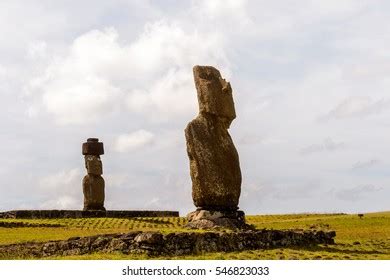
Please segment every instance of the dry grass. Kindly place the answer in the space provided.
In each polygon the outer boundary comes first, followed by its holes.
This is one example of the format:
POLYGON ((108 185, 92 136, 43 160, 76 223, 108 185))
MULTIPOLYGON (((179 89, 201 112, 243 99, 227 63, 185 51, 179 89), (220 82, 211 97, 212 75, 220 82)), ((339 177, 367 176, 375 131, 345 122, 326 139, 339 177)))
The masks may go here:
MULTIPOLYGON (((260 215, 247 217, 247 222, 254 225, 258 228, 279 229, 293 229, 291 228, 333 230, 337 233, 335 245, 325 246, 319 246, 311 248, 291 248, 264 250, 256 250, 227 253, 211 253, 200 255, 181 256, 177 259, 385 259, 390 260, 390 212, 364 214, 363 219, 355 215, 308 214, 290 215, 260 215)), ((0 244, 7 244, 31 241, 61 240, 76 236, 84 236, 109 233, 125 232, 131 230, 158 230, 166 233, 170 232, 187 231, 181 227, 186 223, 185 218, 136 218, 126 219, 104 218, 92 218, 88 219, 66 219, 16 220, 19 222, 41 224, 57 224, 63 227, 34 227, 0 228, 0 244)), ((65 259, 146 259, 146 255, 127 255, 119 254, 96 254, 70 257, 68 255, 65 259)), ((0 221, 7 222, 16 221, 4 219, 0 221)))

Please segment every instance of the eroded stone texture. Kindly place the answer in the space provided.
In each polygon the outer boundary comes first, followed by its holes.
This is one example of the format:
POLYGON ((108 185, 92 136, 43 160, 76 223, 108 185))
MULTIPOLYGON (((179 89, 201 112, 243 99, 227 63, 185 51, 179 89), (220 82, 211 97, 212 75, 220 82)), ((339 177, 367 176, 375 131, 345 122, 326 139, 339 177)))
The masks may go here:
POLYGON ((83 143, 82 148, 82 154, 85 155, 95 155, 99 156, 104 154, 104 150, 103 143, 98 141, 98 138, 89 138, 88 137, 87 142, 83 143))
POLYGON ((185 133, 187 144, 187 151, 190 162, 190 171, 192 182, 192 195, 194 203, 198 210, 217 211, 224 213, 237 210, 240 196, 242 179, 239 162, 239 157, 228 130, 231 123, 236 117, 232 93, 232 89, 229 82, 222 78, 219 71, 213 67, 209 66, 195 66, 193 70, 199 105, 199 115, 186 126, 185 133))
POLYGON ((93 175, 87 174, 83 179, 84 206, 84 210, 105 210, 104 205, 105 194, 104 190, 105 188, 105 184, 104 179, 100 176, 93 175))
POLYGON ((104 206, 105 192, 105 183, 103 177, 101 176, 103 173, 102 163, 100 157, 100 155, 104 153, 103 147, 103 143, 99 142, 97 138, 89 138, 86 143, 83 144, 82 148, 82 152, 85 156, 85 165, 88 174, 83 178, 83 182, 84 204, 84 210, 105 210, 104 206))
POLYGON ((165 234, 158 232, 129 232, 125 234, 119 233, 85 237, 73 237, 67 240, 43 242, 33 242, 18 244, 4 245, 0 245, 0 259, 39 257, 76 255, 99 253, 109 253, 120 252, 126 254, 141 254, 145 253, 151 256, 179 256, 191 254, 202 254, 210 252, 229 252, 247 250, 254 250, 276 248, 284 248, 302 246, 306 248, 309 246, 314 246, 318 244, 334 244, 335 232, 292 230, 287 231, 277 230, 268 230, 264 229, 238 232, 180 232, 165 234))
POLYGON ((208 113, 228 119, 231 122, 236 116, 231 86, 229 82, 222 78, 220 72, 216 68, 209 66, 195 66, 193 69, 193 73, 196 86, 200 113, 208 113))
POLYGON ((95 175, 102 175, 103 173, 102 163, 100 157, 101 156, 91 155, 86 155, 85 158, 85 166, 87 170, 88 174, 95 175))
POLYGON ((190 222, 185 226, 188 228, 197 229, 195 228, 207 229, 226 228, 235 230, 236 229, 243 229, 248 230, 253 229, 253 226, 247 225, 245 221, 245 215, 243 211, 238 211, 234 210, 230 211, 226 210, 222 211, 197 210, 192 212, 187 215, 187 220, 190 222))
POLYGON ((189 123, 185 131, 187 142, 187 151, 190 161, 190 170, 192 182, 192 195, 195 206, 209 210, 233 210, 237 209, 241 190, 241 175, 238 155, 227 129, 226 123, 218 116, 207 113, 200 113, 198 117, 189 123))

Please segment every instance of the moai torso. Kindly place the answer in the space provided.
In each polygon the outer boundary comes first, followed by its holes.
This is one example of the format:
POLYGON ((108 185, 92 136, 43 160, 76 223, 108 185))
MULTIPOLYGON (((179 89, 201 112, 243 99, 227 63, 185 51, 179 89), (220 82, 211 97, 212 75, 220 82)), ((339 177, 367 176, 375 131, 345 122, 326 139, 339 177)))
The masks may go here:
POLYGON ((241 174, 238 153, 228 132, 229 125, 235 117, 235 111, 230 84, 223 79, 218 70, 213 67, 207 66, 194 66, 194 77, 198 95, 199 107, 199 115, 186 126, 185 133, 187 144, 187 151, 190 161, 190 171, 192 182, 192 195, 195 206, 202 209, 209 210, 237 210, 241 189, 241 174))
POLYGON ((103 143, 98 142, 98 139, 94 138, 89 138, 87 142, 83 144, 83 153, 85 156, 85 165, 88 173, 83 179, 84 206, 84 210, 105 210, 104 206, 105 192, 105 184, 104 180, 101 175, 103 174, 102 163, 100 157, 101 154, 104 154, 103 143))

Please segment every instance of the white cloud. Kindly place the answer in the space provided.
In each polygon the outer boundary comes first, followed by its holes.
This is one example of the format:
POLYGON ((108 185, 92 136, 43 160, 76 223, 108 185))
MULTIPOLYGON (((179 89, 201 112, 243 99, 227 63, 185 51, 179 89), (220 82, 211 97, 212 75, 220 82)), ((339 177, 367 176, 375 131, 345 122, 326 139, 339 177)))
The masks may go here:
POLYGON ((103 175, 105 182, 106 182, 110 185, 109 186, 110 189, 115 188, 119 188, 122 186, 127 184, 128 180, 130 180, 131 179, 127 173, 116 173, 110 172, 112 173, 105 174, 103 175))
POLYGON ((136 90, 129 94, 127 100, 127 105, 130 111, 141 114, 155 121, 166 121, 178 115, 187 115, 192 112, 196 112, 197 105, 196 94, 193 84, 193 80, 191 68, 178 70, 170 69, 162 78, 154 82, 149 88, 144 91, 136 90))
POLYGON ((381 161, 377 159, 370 159, 372 160, 364 161, 359 161, 354 164, 353 163, 352 169, 362 169, 369 168, 373 166, 377 165, 382 162, 381 161))
POLYGON ((365 198, 363 197, 380 191, 384 188, 371 185, 362 185, 354 188, 340 190, 336 192, 335 193, 336 197, 342 200, 351 201, 355 201, 365 198))
POLYGON ((114 148, 117 152, 128 152, 149 145, 153 142, 154 138, 154 134, 148 131, 142 129, 128 134, 124 134, 117 137, 115 141, 114 148))
POLYGON ((45 57, 47 53, 47 46, 46 42, 42 41, 36 41, 29 44, 27 51, 29 58, 34 59, 41 59, 45 57))
POLYGON ((38 209, 78 209, 82 208, 82 203, 83 198, 82 189, 82 179, 84 175, 80 172, 82 171, 78 168, 73 168, 75 169, 64 170, 45 176, 39 179, 38 184, 38 193, 41 193, 43 201, 39 205, 38 209))
POLYGON ((71 196, 65 195, 58 198, 50 200, 48 200, 42 203, 39 208, 42 209, 64 209, 68 210, 77 209, 81 209, 83 205, 79 202, 81 201, 71 196))
MULTIPOLYGON (((177 24, 164 21, 159 21, 154 23, 146 25, 143 33, 132 43, 120 42, 118 32, 113 28, 109 28, 102 31, 94 30, 80 36, 74 40, 65 57, 56 57, 49 62, 44 74, 31 80, 28 87, 28 91, 40 95, 44 108, 61 124, 81 124, 94 122, 119 109, 122 102, 127 103, 130 112, 141 113, 145 116, 164 121, 168 120, 178 115, 182 115, 195 110, 196 98, 194 92, 192 74, 192 67, 197 64, 210 64, 215 65, 224 70, 229 66, 224 53, 223 41, 217 33, 203 34, 193 31, 188 32, 177 24), (150 114, 151 109, 155 114, 150 114)), ((44 47, 40 46, 30 47, 30 52, 34 55, 44 47)), ((226 70, 225 75, 230 73, 226 70)))
POLYGON ((390 106, 390 101, 385 99, 375 100, 367 96, 353 96, 346 99, 329 112, 325 118, 331 119, 332 118, 338 119, 352 117, 359 117, 368 115, 381 113, 384 109, 388 109, 390 106))
POLYGON ((46 192, 51 193, 76 193, 81 190, 81 186, 82 174, 80 168, 75 168, 73 169, 60 171, 56 173, 47 175, 39 180, 39 185, 40 189, 46 192))
POLYGON ((12 78, 13 78, 10 72, 6 67, 1 64, 0 65, 0 94, 10 94, 10 86, 12 82, 12 78))
POLYGON ((215 0, 211 1, 207 0, 203 0, 199 1, 194 1, 192 9, 192 12, 196 14, 197 12, 199 17, 204 18, 217 25, 226 25, 223 27, 233 28, 235 29, 244 27, 248 27, 248 25, 252 24, 251 18, 248 15, 248 1, 244 0, 215 0))
MULTIPOLYGON (((6 40, 0 45, 0 81, 1 101, 5 110, 1 111, 3 174, 0 179, 3 209, 25 204, 33 208, 45 201, 57 205, 71 205, 66 196, 82 201, 81 182, 85 169, 77 176, 70 171, 73 166, 83 167, 79 147, 83 139, 94 134, 105 141, 107 153, 104 157, 105 178, 107 183, 107 205, 119 209, 145 206, 153 197, 158 199, 152 207, 192 210, 190 180, 183 128, 197 113, 196 94, 191 71, 194 64, 215 65, 233 86, 237 115, 230 131, 239 153, 243 176, 242 208, 256 214, 260 212, 313 211, 339 209, 350 212, 351 203, 331 195, 323 196, 324 191, 341 184, 348 189, 367 181, 377 186, 386 185, 386 162, 378 163, 367 161, 387 152, 390 134, 386 133, 390 116, 388 93, 390 86, 388 47, 390 43, 389 4, 385 1, 331 1, 326 0, 278 1, 248 1, 232 0, 176 1, 174 5, 152 1, 121 1, 85 0, 76 7, 61 0, 49 5, 43 1, 0 1, 0 30, 6 40), (123 138, 121 146, 113 136, 127 136, 141 127, 156 134, 152 142, 123 138), (165 181, 164 173, 184 181, 179 184, 169 178, 165 181), (115 150, 132 151, 132 155, 110 152, 115 150), (20 169, 27 170, 27 176, 18 176, 20 169), (29 95, 20 97, 24 85, 29 95), (53 166, 63 171, 53 175, 53 166), (303 186, 314 187, 309 193, 303 186)), ((389 190, 381 192, 363 193, 354 206, 362 211, 386 209, 389 190)))
POLYGON ((45 92, 43 96, 43 102, 48 112, 54 115, 60 124, 77 124, 90 123, 100 119, 104 116, 114 110, 116 105, 115 100, 119 93, 118 89, 114 87, 108 82, 106 80, 93 77, 91 78, 87 77, 82 81, 70 81, 70 85, 64 88, 62 83, 49 85, 45 87, 45 92))
POLYGON ((228 61, 225 57, 223 40, 219 34, 215 33, 200 33, 195 30, 188 32, 175 23, 169 23, 161 21, 146 26, 144 33, 141 36, 131 47, 132 54, 142 80, 142 75, 150 75, 149 79, 144 79, 145 83, 129 92, 127 99, 128 108, 133 112, 142 113, 145 117, 160 121, 166 121, 178 116, 186 116, 191 112, 195 112, 197 106, 196 95, 193 83, 192 70, 192 66, 200 64, 215 65, 221 69, 225 75, 229 75, 228 65, 228 61))
POLYGON ((344 149, 346 146, 344 142, 336 142, 330 138, 325 138, 327 139, 324 139, 322 144, 317 144, 311 145, 300 150, 300 153, 303 155, 311 154, 313 153, 325 151, 334 151, 342 149, 344 149))
POLYGON ((76 39, 70 48, 68 56, 64 58, 56 57, 49 65, 46 69, 44 75, 32 79, 29 84, 29 91, 41 94, 43 107, 61 124, 81 124, 93 122, 105 116, 116 109, 118 105, 116 101, 120 96, 120 90, 110 82, 107 76, 100 73, 111 61, 117 59, 112 56, 116 54, 114 42, 117 34, 112 30, 108 29, 106 32, 92 31, 76 39))
POLYGON ((144 31, 138 39, 129 47, 135 64, 139 67, 136 71, 150 75, 152 75, 173 67, 178 68, 206 63, 222 63, 226 65, 227 61, 223 50, 222 39, 220 35, 214 32, 210 34, 197 32, 197 30, 185 30, 184 26, 175 22, 157 21, 157 22, 146 25, 144 31))
POLYGON ((0 79, 3 79, 6 75, 7 72, 6 71, 5 67, 0 64, 0 79))

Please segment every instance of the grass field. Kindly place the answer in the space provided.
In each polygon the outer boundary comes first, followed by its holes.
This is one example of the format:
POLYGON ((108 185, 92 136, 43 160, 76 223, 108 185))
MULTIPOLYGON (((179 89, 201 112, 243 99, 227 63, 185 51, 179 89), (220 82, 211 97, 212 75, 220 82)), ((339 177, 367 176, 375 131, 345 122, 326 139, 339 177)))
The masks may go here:
MULTIPOLYGON (((254 225, 258 228, 277 229, 311 229, 336 230, 336 245, 324 245, 308 248, 284 248, 265 250, 257 250, 227 253, 210 253, 202 255, 179 256, 178 259, 385 259, 390 260, 390 212, 369 213, 360 218, 356 215, 326 214, 268 215, 247 216, 247 222, 254 225)), ((61 240, 77 236, 85 236, 108 233, 126 232, 132 230, 156 230, 167 233, 187 230, 182 227, 186 222, 185 218, 136 218, 126 219, 104 218, 90 218, 88 219, 58 219, 22 220, 0 219, 0 223, 22 222, 28 226, 9 228, 0 225, 0 244, 9 244, 30 241, 38 241, 61 240), (52 228, 48 225, 58 225, 52 228), (42 227, 35 226, 42 223, 42 227)), ((98 254, 78 256, 67 256, 66 259, 140 259, 151 258, 144 255, 127 255, 119 254, 98 254)), ((168 257, 160 257, 165 259, 168 257)))

